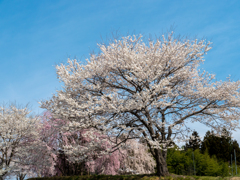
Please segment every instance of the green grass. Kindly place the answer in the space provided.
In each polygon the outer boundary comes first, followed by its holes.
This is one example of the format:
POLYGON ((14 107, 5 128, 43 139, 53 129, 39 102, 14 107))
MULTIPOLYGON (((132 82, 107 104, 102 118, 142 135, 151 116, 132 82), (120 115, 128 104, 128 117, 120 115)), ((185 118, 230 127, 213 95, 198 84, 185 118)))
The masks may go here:
POLYGON ((229 180, 233 177, 240 177, 240 175, 233 176, 227 177, 223 177, 217 176, 219 177, 207 176, 192 176, 182 175, 170 174, 169 176, 163 177, 159 177, 152 174, 153 175, 121 175, 123 176, 117 175, 113 176, 113 175, 89 175, 79 176, 67 176, 51 177, 35 178, 31 178, 27 180, 229 180))

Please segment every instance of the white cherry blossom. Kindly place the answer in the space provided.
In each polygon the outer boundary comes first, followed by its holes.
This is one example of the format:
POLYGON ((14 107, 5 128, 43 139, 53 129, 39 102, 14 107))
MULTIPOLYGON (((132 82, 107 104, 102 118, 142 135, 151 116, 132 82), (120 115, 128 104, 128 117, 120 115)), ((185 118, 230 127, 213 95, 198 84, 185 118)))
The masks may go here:
POLYGON ((157 39, 154 41, 144 42, 141 36, 130 36, 117 40, 112 41, 109 45, 99 45, 101 52, 99 55, 93 54, 87 61, 87 65, 82 65, 76 60, 69 60, 67 65, 62 64, 56 67, 59 80, 64 83, 63 89, 59 91, 49 100, 41 102, 41 107, 50 110, 54 116, 62 119, 66 119, 70 121, 71 128, 94 128, 101 131, 106 134, 112 134, 112 137, 119 137, 123 134, 126 134, 124 144, 129 138, 143 139, 147 144, 153 156, 156 160, 158 175, 168 175, 166 160, 167 150, 173 140, 184 140, 190 130, 187 126, 186 122, 199 122, 212 128, 217 133, 221 132, 222 126, 226 127, 230 130, 234 130, 238 128, 240 99, 239 89, 240 85, 240 81, 233 82, 228 77, 226 81, 216 81, 215 76, 204 71, 199 70, 199 66, 204 62, 204 56, 211 48, 209 42, 194 40, 195 41, 174 39, 171 33, 168 38, 157 39))

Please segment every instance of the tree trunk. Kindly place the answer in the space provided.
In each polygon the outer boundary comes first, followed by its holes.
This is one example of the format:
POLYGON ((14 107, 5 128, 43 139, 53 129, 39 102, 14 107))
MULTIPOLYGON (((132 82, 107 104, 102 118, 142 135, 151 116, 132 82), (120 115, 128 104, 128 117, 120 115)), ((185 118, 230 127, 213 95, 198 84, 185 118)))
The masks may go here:
POLYGON ((163 154, 160 149, 154 149, 155 154, 154 158, 156 159, 156 163, 157 167, 156 166, 157 173, 156 171, 157 176, 165 176, 169 175, 168 169, 167 167, 166 158, 167 152, 163 152, 163 154))
POLYGON ((18 174, 16 179, 19 180, 24 180, 24 179, 26 175, 27 174, 18 173, 20 174, 18 174))

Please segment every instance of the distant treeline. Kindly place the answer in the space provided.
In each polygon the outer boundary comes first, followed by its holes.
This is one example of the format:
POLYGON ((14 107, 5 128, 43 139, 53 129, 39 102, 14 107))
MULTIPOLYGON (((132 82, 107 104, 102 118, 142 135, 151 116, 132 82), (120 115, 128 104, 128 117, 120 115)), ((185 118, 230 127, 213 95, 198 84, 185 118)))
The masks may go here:
POLYGON ((236 154, 236 161, 237 165, 240 165, 240 150, 239 145, 236 140, 232 140, 230 136, 230 132, 225 129, 222 130, 221 136, 217 136, 212 133, 214 132, 207 131, 202 141, 196 131, 193 132, 188 142, 187 141, 184 147, 183 145, 180 151, 176 145, 173 149, 168 149, 167 162, 169 172, 177 174, 188 175, 211 176, 227 176, 231 175, 231 173, 235 174, 236 170, 235 166, 235 162, 234 149, 236 154), (232 156, 232 162, 233 166, 231 166, 231 154, 232 156))

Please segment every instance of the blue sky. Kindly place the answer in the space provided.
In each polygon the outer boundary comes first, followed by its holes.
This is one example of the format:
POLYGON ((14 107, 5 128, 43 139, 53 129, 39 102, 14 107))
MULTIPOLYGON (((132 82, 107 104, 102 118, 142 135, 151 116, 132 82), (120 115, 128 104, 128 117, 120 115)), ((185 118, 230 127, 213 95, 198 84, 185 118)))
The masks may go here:
MULTIPOLYGON (((240 58, 240 1, 236 0, 227 1, 211 0, 203 0, 199 1, 193 0, 114 0, 107 0, 103 1, 97 0, 86 1, 82 0, 50 0, 30 0, 0 0, 0 102, 6 103, 15 101, 19 104, 25 105, 26 103, 30 103, 33 112, 37 114, 42 113, 44 110, 39 107, 38 101, 49 99, 56 90, 61 88, 55 72, 55 65, 66 62, 68 57, 72 59, 76 57, 84 63, 89 54, 93 50, 97 50, 96 44, 102 42, 101 38, 105 39, 110 36, 112 32, 118 30, 123 36, 129 34, 140 33, 146 36, 150 34, 159 36, 163 33, 165 33, 174 25, 174 32, 183 36, 188 36, 191 38, 205 39, 212 42, 213 48, 205 57, 205 63, 200 67, 211 73, 216 74, 217 80, 224 80, 229 74, 235 80, 239 80, 240 58)), ((207 129, 203 126, 197 124, 191 126, 196 129, 203 137, 207 129)), ((240 132, 233 134, 240 144, 240 132)))

